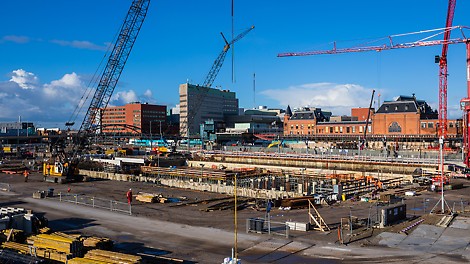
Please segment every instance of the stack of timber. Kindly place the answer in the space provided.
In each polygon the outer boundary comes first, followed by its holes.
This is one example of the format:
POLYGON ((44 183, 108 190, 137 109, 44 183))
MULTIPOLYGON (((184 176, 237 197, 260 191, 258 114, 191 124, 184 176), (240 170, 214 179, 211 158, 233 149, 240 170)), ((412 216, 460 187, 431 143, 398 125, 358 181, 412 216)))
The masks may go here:
POLYGON ((90 249, 99 249, 108 250, 112 249, 113 245, 113 241, 112 240, 108 238, 92 237, 88 237, 83 240, 83 244, 85 248, 90 249))
POLYGON ((18 243, 24 242, 26 238, 23 230, 13 229, 5 229, 1 231, 0 236, 0 241, 5 241, 20 242, 18 243))
POLYGON ((78 239, 51 234, 52 235, 46 234, 41 234, 34 236, 30 237, 29 240, 33 242, 33 245, 37 248, 48 249, 54 251, 65 253, 73 257, 78 257, 82 256, 83 248, 83 242, 78 239))
POLYGON ((43 234, 47 234, 51 233, 51 228, 47 227, 42 227, 44 228, 40 228, 38 231, 38 233, 43 234))
MULTIPOLYGON (((205 212, 220 210, 218 211, 227 210, 234 210, 235 206, 235 204, 234 199, 229 199, 228 201, 220 202, 216 204, 208 206, 206 209, 200 209, 203 211, 207 211, 205 212)), ((251 202, 255 199, 249 198, 242 199, 244 198, 240 199, 237 199, 237 210, 240 210, 245 208, 249 202, 251 202)))
POLYGON ((313 204, 315 204, 315 200, 314 198, 310 196, 311 197, 302 197, 286 198, 281 200, 281 207, 290 207, 291 209, 306 208, 308 207, 310 201, 313 204))
POLYGON ((51 234, 54 235, 62 237, 71 239, 76 240, 80 240, 82 236, 79 234, 68 234, 61 232, 55 232, 51 234))
POLYGON ((128 264, 141 263, 143 259, 139 256, 132 255, 109 251, 101 250, 95 249, 97 250, 91 250, 87 252, 84 258, 75 258, 68 261, 69 264, 95 263, 99 264, 103 263, 118 264, 128 264))
POLYGON ((13 242, 6 242, 2 243, 2 248, 4 248, 12 250, 18 252, 22 254, 33 255, 39 257, 56 261, 65 263, 67 261, 68 255, 68 254, 61 252, 54 251, 54 250, 38 248, 29 245, 13 242))
POLYGON ((69 259, 67 263, 70 264, 104 264, 111 263, 106 261, 101 261, 95 260, 84 258, 74 258, 70 260, 69 259))

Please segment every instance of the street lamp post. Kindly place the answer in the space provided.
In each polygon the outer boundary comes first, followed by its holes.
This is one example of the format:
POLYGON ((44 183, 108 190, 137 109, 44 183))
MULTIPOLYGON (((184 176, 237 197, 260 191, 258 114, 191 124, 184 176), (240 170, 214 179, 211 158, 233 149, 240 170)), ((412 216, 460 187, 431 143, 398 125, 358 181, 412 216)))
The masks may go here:
MULTIPOLYGON (((152 126, 152 122, 159 122, 159 132, 160 140, 158 144, 157 145, 157 149, 156 153, 157 157, 157 167, 160 167, 160 157, 159 159, 160 154, 160 150, 159 146, 160 142, 162 139, 162 134, 161 130, 162 124, 162 120, 151 120, 150 123, 150 144, 151 152, 153 149, 153 139, 152 126)), ((160 176, 159 173, 159 168, 158 171, 158 176, 160 176)))
POLYGON ((201 174, 200 183, 202 181, 203 177, 203 169, 205 165, 205 164, 202 163, 198 165, 202 166, 201 167, 201 174))

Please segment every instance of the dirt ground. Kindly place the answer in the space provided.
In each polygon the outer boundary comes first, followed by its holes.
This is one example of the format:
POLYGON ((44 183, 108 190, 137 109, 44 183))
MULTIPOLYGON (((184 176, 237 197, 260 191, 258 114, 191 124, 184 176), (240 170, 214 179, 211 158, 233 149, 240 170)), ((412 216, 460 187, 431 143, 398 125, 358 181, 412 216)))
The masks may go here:
MULTIPOLYGON (((0 207, 23 207, 38 212, 34 205, 24 202, 23 198, 32 197, 33 192, 46 190, 53 188, 56 195, 60 192, 67 193, 69 188, 71 194, 80 194, 118 201, 126 203, 126 191, 131 188, 135 196, 140 192, 161 194, 165 197, 180 199, 180 202, 168 203, 161 204, 157 203, 152 204, 135 201, 132 204, 132 212, 134 216, 192 226, 215 228, 230 232, 234 230, 234 210, 211 211, 206 212, 207 207, 217 202, 200 202, 212 199, 232 198, 227 195, 158 186, 152 183, 136 182, 121 182, 105 180, 98 180, 65 184, 59 184, 44 182, 41 173, 31 173, 26 183, 22 174, 10 174, 0 173, 0 182, 10 184, 11 193, 16 195, 0 195, 0 207)), ((318 210, 332 230, 331 232, 323 233, 316 231, 305 232, 295 231, 290 232, 291 240, 315 244, 319 242, 334 244, 338 242, 338 235, 336 229, 342 218, 352 217, 366 218, 374 212, 376 206, 372 203, 356 201, 347 201, 331 205, 319 206, 318 210)), ((425 223, 434 224, 439 218, 428 214, 431 209, 440 198, 439 194, 428 191, 422 191, 416 196, 408 197, 403 196, 401 202, 406 203, 408 219, 396 225, 383 229, 374 229, 373 237, 382 231, 397 232, 417 221, 424 215, 425 223)), ((308 209, 298 209, 285 211, 274 208, 270 213, 271 221, 281 223, 286 221, 309 222, 308 209)), ((458 180, 464 184, 464 188, 446 192, 448 204, 458 209, 462 206, 468 208, 469 197, 468 188, 470 182, 458 180)), ((238 218, 238 231, 241 234, 246 232, 246 219, 258 217, 265 218, 267 213, 263 210, 255 210, 251 205, 237 212, 238 218)), ((44 213, 53 225, 52 228, 67 231, 67 224, 61 223, 61 219, 66 219, 68 216, 44 211, 39 207, 39 213, 44 213)), ((352 243, 366 245, 374 242, 370 236, 352 243)), ((193 251, 189 253, 183 253, 177 256, 194 260, 193 251)), ((162 250, 175 250, 170 248, 162 248, 162 250)))

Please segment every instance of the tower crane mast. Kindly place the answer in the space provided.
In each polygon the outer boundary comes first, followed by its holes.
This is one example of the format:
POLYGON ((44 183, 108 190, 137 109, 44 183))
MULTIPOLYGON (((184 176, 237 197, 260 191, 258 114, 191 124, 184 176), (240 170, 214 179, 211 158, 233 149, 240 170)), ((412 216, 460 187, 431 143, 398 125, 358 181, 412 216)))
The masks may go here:
MULTIPOLYGON (((448 73, 447 64, 447 59, 448 43, 445 42, 450 39, 450 31, 446 30, 444 33, 444 42, 442 46, 442 51, 441 56, 439 60, 439 136, 445 138, 447 137, 447 77, 448 73)), ((447 15, 446 22, 446 28, 452 27, 452 24, 455 10, 456 0, 449 0, 448 5, 447 15)))

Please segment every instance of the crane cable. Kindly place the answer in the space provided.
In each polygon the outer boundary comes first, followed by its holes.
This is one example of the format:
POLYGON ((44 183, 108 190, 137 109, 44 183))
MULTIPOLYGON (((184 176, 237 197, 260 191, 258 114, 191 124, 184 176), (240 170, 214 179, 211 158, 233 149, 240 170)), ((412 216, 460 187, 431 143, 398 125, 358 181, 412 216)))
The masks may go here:
MULTIPOLYGON (((90 96, 96 88, 99 81, 100 76, 102 76, 105 69, 104 69, 103 65, 104 61, 108 58, 114 47, 112 44, 109 44, 107 49, 101 60, 92 77, 88 83, 86 89, 82 95, 73 112, 67 124, 71 123, 75 123, 78 117, 83 111, 87 101, 89 101, 90 96)), ((118 28, 111 42, 110 43, 115 43, 118 37, 121 28, 118 28)))

